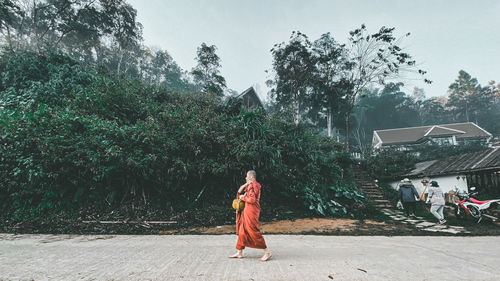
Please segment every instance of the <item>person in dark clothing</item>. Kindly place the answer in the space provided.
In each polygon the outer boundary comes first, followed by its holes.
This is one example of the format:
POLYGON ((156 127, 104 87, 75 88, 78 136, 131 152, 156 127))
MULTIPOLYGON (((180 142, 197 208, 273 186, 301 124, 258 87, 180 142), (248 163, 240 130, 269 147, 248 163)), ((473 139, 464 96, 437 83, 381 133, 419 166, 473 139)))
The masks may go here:
POLYGON ((408 217, 415 217, 416 203, 416 199, 419 196, 416 190, 416 189, 412 183, 408 178, 405 178, 399 188, 398 192, 398 196, 402 203, 407 216, 408 217))

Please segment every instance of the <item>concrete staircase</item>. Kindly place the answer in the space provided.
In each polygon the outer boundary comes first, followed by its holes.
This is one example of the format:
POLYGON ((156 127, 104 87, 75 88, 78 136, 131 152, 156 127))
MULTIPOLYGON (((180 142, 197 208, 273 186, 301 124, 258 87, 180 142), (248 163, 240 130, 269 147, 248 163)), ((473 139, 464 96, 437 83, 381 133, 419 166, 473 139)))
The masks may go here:
POLYGON ((385 199, 383 192, 376 183, 374 179, 365 171, 358 167, 354 169, 355 173, 355 181, 358 187, 367 197, 367 199, 373 202, 377 208, 391 208, 393 207, 389 200, 385 199))

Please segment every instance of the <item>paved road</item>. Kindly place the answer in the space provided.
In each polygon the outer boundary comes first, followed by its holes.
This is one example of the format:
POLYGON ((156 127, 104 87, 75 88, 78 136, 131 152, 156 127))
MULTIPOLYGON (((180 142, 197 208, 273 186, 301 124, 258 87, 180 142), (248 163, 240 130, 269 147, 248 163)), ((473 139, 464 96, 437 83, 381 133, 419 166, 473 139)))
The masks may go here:
POLYGON ((268 263, 260 263, 256 260, 262 255, 261 251, 250 249, 245 252, 246 258, 239 260, 227 259, 227 255, 232 254, 236 239, 235 235, 139 236, 112 236, 26 235, 16 235, 0 234, 0 280, 256 280, 445 280, 500 280, 500 237, 389 237, 309 236, 269 235, 265 237, 274 257, 268 263))

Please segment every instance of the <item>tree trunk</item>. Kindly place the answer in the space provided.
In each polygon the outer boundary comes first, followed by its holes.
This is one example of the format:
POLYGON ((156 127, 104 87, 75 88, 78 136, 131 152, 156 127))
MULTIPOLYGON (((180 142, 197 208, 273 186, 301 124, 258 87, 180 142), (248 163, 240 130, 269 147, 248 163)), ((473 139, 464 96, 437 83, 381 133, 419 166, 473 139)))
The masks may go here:
POLYGON ((346 114, 346 135, 345 148, 346 152, 349 152, 349 144, 350 126, 350 110, 348 110, 348 112, 346 114))
POLYGON ((117 68, 117 74, 120 74, 121 66, 123 58, 123 53, 121 47, 119 49, 120 54, 119 54, 120 56, 117 68))
POLYGON ((294 102, 295 104, 295 124, 298 125, 300 121, 301 118, 300 113, 300 104, 298 100, 298 99, 294 102))
POLYGON ((466 117, 468 123, 469 121, 469 116, 468 107, 468 103, 466 100, 466 117))
POLYGON ((332 120, 333 115, 332 108, 330 107, 328 107, 327 118, 328 137, 333 137, 332 128, 332 120))

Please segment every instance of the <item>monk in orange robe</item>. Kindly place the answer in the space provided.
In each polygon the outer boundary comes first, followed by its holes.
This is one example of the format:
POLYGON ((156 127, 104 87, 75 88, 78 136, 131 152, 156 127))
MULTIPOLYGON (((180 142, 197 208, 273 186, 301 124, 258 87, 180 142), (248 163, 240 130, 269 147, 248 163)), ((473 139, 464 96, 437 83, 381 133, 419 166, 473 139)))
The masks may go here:
POLYGON ((264 256, 259 259, 259 261, 266 261, 271 258, 271 254, 267 248, 265 241, 259 229, 260 202, 260 195, 261 185, 256 180, 256 172, 252 170, 247 172, 246 183, 239 188, 237 195, 241 200, 245 201, 245 206, 243 210, 236 213, 236 231, 238 238, 236 248, 238 252, 229 258, 243 258, 243 251, 245 247, 255 248, 264 250, 264 256))

